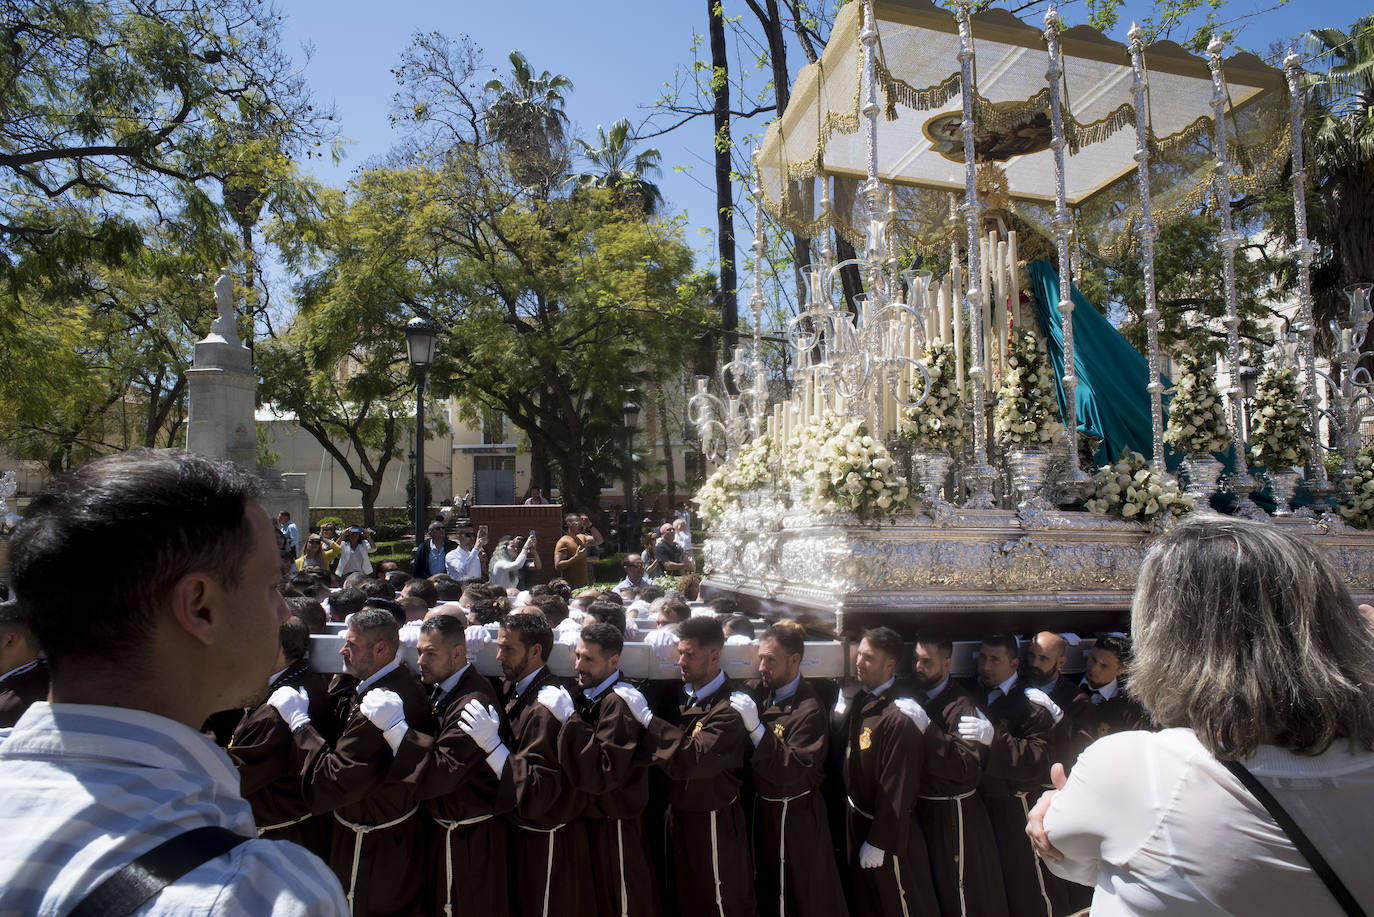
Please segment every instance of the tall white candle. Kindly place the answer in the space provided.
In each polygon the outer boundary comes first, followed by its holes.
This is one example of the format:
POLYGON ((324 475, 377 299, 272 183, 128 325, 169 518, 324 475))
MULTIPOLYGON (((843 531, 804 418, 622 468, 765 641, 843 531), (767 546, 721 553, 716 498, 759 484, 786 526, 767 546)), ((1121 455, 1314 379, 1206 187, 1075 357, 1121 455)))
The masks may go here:
POLYGON ((1008 266, 1010 277, 1010 291, 1013 320, 1018 330, 1021 328, 1023 320, 1021 315, 1019 261, 1018 237, 1016 231, 1012 229, 1009 233, 1008 244, 1008 266))
POLYGON ((962 299, 962 281, 960 264, 956 263, 952 265, 950 277, 951 289, 951 307, 953 311, 953 333, 955 349, 956 379, 959 390, 962 392, 965 382, 966 367, 965 362, 964 327, 964 305, 962 299))
POLYGON ((1005 373, 1007 365, 1008 320, 1007 273, 1006 267, 1008 248, 1006 241, 998 241, 996 250, 995 279, 996 300, 994 313, 997 322, 999 345, 999 364, 1005 373))

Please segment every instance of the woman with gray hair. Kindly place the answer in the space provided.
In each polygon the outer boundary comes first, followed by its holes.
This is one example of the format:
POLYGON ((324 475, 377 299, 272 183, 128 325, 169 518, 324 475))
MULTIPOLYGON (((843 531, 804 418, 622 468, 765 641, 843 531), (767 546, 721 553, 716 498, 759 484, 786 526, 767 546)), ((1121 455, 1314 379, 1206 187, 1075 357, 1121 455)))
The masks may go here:
POLYGON ((1094 888, 1092 917, 1132 914, 1207 915, 1340 915, 1374 911, 1374 872, 1365 865, 1374 840, 1374 633, 1323 551, 1309 539, 1272 524, 1209 515, 1182 522, 1152 546, 1142 566, 1131 610, 1135 649, 1128 690, 1147 708, 1161 732, 1122 732, 1097 741, 1080 756, 1068 780, 1056 764, 1054 786, 1033 809, 1026 832, 1053 873, 1094 888))

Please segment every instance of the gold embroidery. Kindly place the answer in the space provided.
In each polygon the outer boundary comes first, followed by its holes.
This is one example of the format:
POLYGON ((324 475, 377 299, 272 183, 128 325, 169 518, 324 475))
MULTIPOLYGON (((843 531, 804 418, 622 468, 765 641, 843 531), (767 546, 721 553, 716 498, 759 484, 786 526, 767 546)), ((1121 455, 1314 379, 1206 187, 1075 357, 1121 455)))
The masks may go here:
POLYGON ((694 725, 690 734, 690 739, 695 739, 697 735, 701 732, 703 725, 703 721, 698 720, 694 725))
POLYGON ((860 750, 868 750, 872 744, 871 728, 866 727, 862 729, 859 738, 859 746, 860 750))
POLYGON ((775 722, 772 726, 772 731, 775 737, 779 741, 783 741, 785 732, 784 726, 779 722, 775 722))

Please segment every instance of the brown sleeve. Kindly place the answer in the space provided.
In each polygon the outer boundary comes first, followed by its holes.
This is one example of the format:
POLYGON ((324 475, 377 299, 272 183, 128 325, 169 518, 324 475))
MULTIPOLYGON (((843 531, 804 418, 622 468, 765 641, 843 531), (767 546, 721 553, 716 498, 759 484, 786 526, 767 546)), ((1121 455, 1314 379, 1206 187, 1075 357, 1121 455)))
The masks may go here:
POLYGON ((312 726, 307 725, 298 730, 293 738, 306 752, 302 775, 303 798, 308 808, 315 814, 323 814, 362 800, 383 781, 392 759, 390 749, 380 731, 365 717, 355 714, 332 749, 327 748, 312 726))
POLYGON ((874 805, 872 824, 866 842, 889 853, 902 851, 907 832, 911 830, 912 814, 917 799, 924 760, 922 735, 910 720, 894 706, 889 706, 875 727, 874 743, 877 747, 876 780, 879 788, 874 805))
POLYGON ((942 721, 934 717, 924 733, 923 742, 925 749, 925 768, 933 777, 954 782, 973 784, 978 781, 982 770, 981 752, 957 735, 957 723, 963 715, 975 715, 976 709, 968 699, 959 698, 946 705, 942 721))
POLYGON ((794 709, 791 716, 778 718, 771 723, 764 723, 764 734, 752 757, 752 768, 757 775, 779 785, 815 785, 820 783, 829 745, 828 719, 819 702, 809 697, 794 709), (775 726, 786 719, 782 737, 778 736, 775 726))
POLYGON ((1050 740, 1053 733, 1053 722, 1048 712, 1022 698, 1023 704, 1018 706, 1017 714, 1010 730, 997 729, 989 750, 984 773, 1003 780, 1025 783, 1048 783, 1051 764, 1050 740))
POLYGON ((659 765, 671 780, 702 779, 740 768, 750 752, 752 744, 738 714, 727 704, 719 704, 699 718, 700 730, 693 726, 689 733, 656 717, 651 720, 647 733, 653 763, 659 765))
POLYGON ((625 785, 630 778, 636 754, 645 730, 618 696, 612 695, 602 702, 600 713, 594 726, 573 715, 561 728, 558 739, 558 758, 573 787, 593 795, 602 795, 625 785))
MULTIPOLYGON (((438 736, 431 736, 413 728, 407 730, 386 773, 386 780, 404 783, 414 787, 418 799, 429 799, 448 794, 486 765, 486 755, 471 737, 461 729, 459 716, 446 717, 438 736)), ((465 699, 454 703, 451 709, 461 711, 465 699)))
POLYGON ((522 716, 516 728, 515 743, 501 777, 501 794, 514 797, 516 814, 525 819, 539 819, 549 812, 571 788, 560 766, 558 754, 558 739, 561 725, 551 711, 539 703, 533 703, 522 716))
POLYGON ((238 770, 240 778, 240 794, 246 798, 292 772, 292 741, 289 728, 274 708, 264 703, 244 719, 234 734, 227 752, 238 770))

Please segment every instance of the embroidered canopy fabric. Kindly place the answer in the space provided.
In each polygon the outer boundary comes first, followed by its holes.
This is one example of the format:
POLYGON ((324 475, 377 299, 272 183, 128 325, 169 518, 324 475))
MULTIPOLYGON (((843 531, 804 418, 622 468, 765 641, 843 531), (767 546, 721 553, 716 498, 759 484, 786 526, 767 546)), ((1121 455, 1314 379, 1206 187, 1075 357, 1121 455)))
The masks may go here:
MULTIPOLYGON (((876 0, 879 115, 876 140, 879 180, 896 186, 898 240, 922 252, 946 246, 963 231, 951 208, 964 191, 958 32, 954 14, 925 0, 876 0)), ((799 72, 787 111, 767 129, 760 154, 766 205, 774 217, 807 236, 830 227, 859 245, 868 220, 865 201, 856 192, 867 173, 867 153, 861 126, 862 57, 859 36, 863 3, 843 6, 821 60, 799 72), (830 208, 823 207, 822 175, 832 177, 830 208)), ((1055 196, 1046 49, 1042 31, 999 9, 973 14, 975 132, 980 194, 993 210, 1008 210, 1048 237, 1055 196)), ((1061 33, 1064 74, 1061 85, 1067 143, 1066 195, 1082 244, 1107 257, 1122 256, 1139 215, 1135 181, 1136 133, 1129 48, 1084 25, 1061 33)), ((1208 206, 1213 176, 1213 84, 1207 61, 1166 40, 1145 47, 1154 221, 1161 225, 1208 206)), ((1284 74, 1245 52, 1224 61, 1232 194, 1243 195, 1277 178, 1290 150, 1284 74)))

